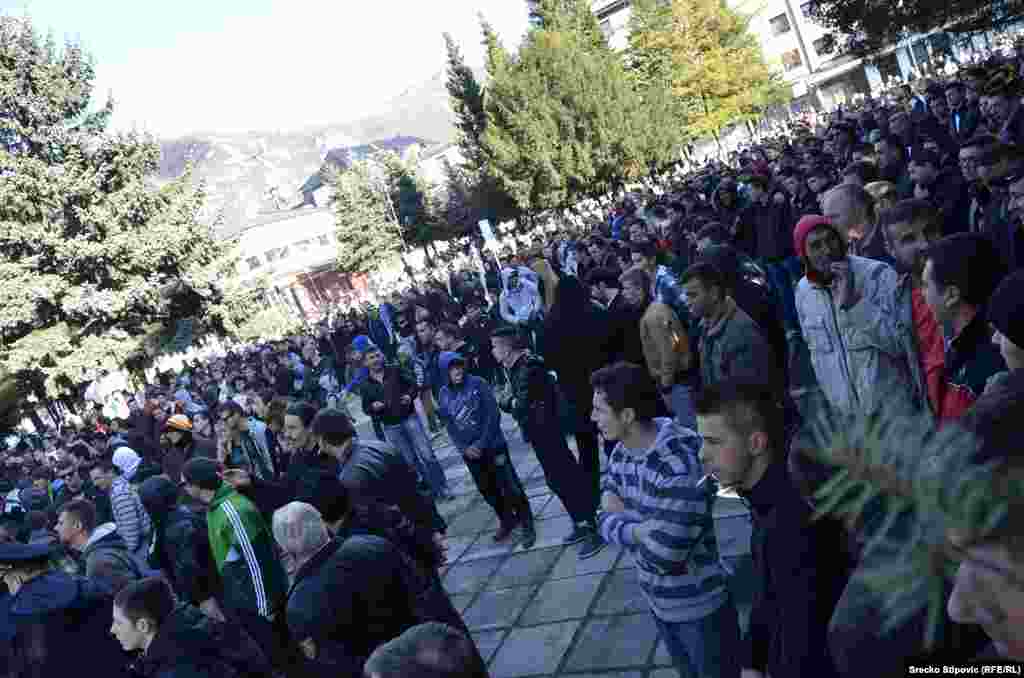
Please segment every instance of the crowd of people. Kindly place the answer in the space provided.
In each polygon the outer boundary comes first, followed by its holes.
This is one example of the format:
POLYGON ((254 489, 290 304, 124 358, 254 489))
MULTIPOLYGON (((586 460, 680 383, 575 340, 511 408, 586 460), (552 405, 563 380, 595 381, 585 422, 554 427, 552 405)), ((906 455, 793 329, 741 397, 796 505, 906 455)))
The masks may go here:
MULTIPOLYGON (((563 542, 587 560, 612 543, 627 549, 659 632, 682 676, 783 678, 904 674, 908 661, 964 662, 980 657, 1024 660, 1024 562, 1019 505, 1019 426, 1024 396, 1024 93, 1012 64, 990 63, 925 86, 898 106, 874 102, 836 114, 823 135, 806 130, 747 149, 731 165, 715 162, 650 196, 631 194, 584 236, 557 234, 485 268, 405 290, 374 307, 344 313, 304 335, 243 347, 186 369, 128 397, 130 416, 110 418, 89 411, 59 432, 9 436, 0 476, 7 489, 0 524, 0 653, 5 677, 51 676, 78 670, 84 657, 104 676, 485 676, 485 664, 441 583, 447 525, 438 507, 454 498, 434 448, 445 438, 461 455, 479 492, 500 520, 493 541, 533 547, 536 524, 501 420, 507 412, 540 461, 546 483, 573 520, 563 542), (816 520, 823 489, 838 470, 815 455, 812 432, 822 421, 925 419, 934 430, 964 429, 974 441, 970 462, 1007 481, 1001 518, 950 537, 955 575, 943 583, 942 633, 926 647, 927 600, 891 626, 884 594, 864 582, 875 559, 872 521, 816 520), (733 489, 750 506, 756 595, 743 632, 714 530, 713 505, 721 488, 733 489), (374 433, 358 436, 355 423, 366 417, 374 433)), ((906 457, 922 451, 893 438, 882 442, 906 457)))

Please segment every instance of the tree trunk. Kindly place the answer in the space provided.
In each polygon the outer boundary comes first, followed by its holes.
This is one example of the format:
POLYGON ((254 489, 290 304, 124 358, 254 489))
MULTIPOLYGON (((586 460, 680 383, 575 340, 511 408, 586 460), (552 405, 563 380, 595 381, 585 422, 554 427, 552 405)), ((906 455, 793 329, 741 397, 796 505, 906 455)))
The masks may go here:
POLYGON ((724 161, 724 150, 722 146, 720 136, 718 130, 713 130, 712 135, 716 145, 717 151, 717 157, 720 161, 724 161))

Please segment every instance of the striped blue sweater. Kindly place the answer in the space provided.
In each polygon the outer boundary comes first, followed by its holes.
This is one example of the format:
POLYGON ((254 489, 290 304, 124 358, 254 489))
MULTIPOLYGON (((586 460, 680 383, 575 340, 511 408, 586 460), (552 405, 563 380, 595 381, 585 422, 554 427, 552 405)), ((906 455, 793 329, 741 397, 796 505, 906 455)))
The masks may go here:
POLYGON ((716 611, 727 601, 726 574, 720 563, 711 507, 714 497, 709 486, 697 487, 704 472, 698 456, 702 441, 698 434, 680 426, 670 419, 656 419, 657 435, 654 445, 648 450, 627 450, 620 442, 613 452, 601 489, 621 497, 626 511, 619 513, 602 512, 599 516, 599 529, 605 540, 627 547, 634 559, 640 584, 654 614, 661 620, 671 623, 695 621, 716 611), (640 544, 633 541, 630 525, 647 521, 656 521, 648 543, 640 544))

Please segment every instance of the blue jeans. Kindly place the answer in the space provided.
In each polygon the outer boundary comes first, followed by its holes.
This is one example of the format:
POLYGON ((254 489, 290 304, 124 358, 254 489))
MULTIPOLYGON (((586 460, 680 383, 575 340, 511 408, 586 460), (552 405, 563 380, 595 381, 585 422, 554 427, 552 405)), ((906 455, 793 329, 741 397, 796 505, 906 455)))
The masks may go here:
POLYGON ((665 397, 666 403, 672 412, 677 423, 684 427, 696 432, 698 428, 696 418, 692 386, 677 383, 672 386, 671 392, 665 397))
POLYGON ((384 433, 389 443, 395 447, 407 462, 428 485, 435 498, 441 498, 448 494, 446 477, 435 455, 418 415, 414 413, 400 424, 384 426, 384 433))
POLYGON ((675 666, 679 670, 681 678, 738 678, 741 672, 740 659, 740 634, 737 610, 730 595, 725 603, 715 612, 701 619, 690 622, 669 623, 655 617, 657 626, 675 666))

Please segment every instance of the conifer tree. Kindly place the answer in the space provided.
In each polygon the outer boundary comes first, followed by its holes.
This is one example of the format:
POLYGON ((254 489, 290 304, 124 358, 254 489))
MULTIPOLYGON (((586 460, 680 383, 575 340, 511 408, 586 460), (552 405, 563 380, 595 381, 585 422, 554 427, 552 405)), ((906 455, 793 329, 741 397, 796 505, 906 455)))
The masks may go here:
POLYGON ((603 195, 640 176, 677 154, 682 138, 653 134, 650 125, 663 123, 665 117, 651 107, 660 102, 655 98, 646 99, 627 75, 621 57, 609 49, 584 0, 543 1, 537 9, 541 19, 528 34, 515 59, 506 52, 488 26, 483 27, 491 80, 484 104, 489 118, 483 141, 494 175, 522 209, 529 211, 568 208, 583 199, 603 195))
POLYGON ((337 265, 339 270, 346 273, 363 273, 375 270, 379 265, 393 259, 402 249, 402 237, 396 213, 388 202, 391 198, 391 194, 380 169, 367 160, 354 162, 348 169, 332 173, 330 180, 335 189, 330 203, 337 225, 338 252, 337 265))
POLYGON ((139 369, 162 350, 173 350, 208 332, 230 332, 238 319, 245 316, 258 291, 233 288, 226 295, 223 280, 237 265, 230 244, 216 241, 211 226, 199 218, 205 191, 188 174, 159 188, 154 183, 160 152, 155 140, 136 134, 109 134, 106 129, 114 103, 109 100, 97 111, 91 109, 95 71, 92 60, 78 44, 69 43, 59 50, 52 39, 41 39, 27 19, 0 16, 0 281, 0 371, 15 375, 22 389, 37 396, 74 395, 80 385, 95 378, 101 370, 139 369))
MULTIPOLYGON (((456 122, 456 138, 463 160, 455 166, 445 163, 445 197, 437 219, 448 225, 452 234, 458 235, 475 230, 479 221, 485 219, 498 223, 514 218, 519 213, 516 204, 506 192, 502 190, 489 168, 489 161, 482 140, 488 122, 484 102, 486 91, 466 64, 458 47, 449 35, 445 34, 448 57, 447 87, 456 122)), ((496 37, 488 26, 484 33, 490 32, 496 42, 496 37)))

